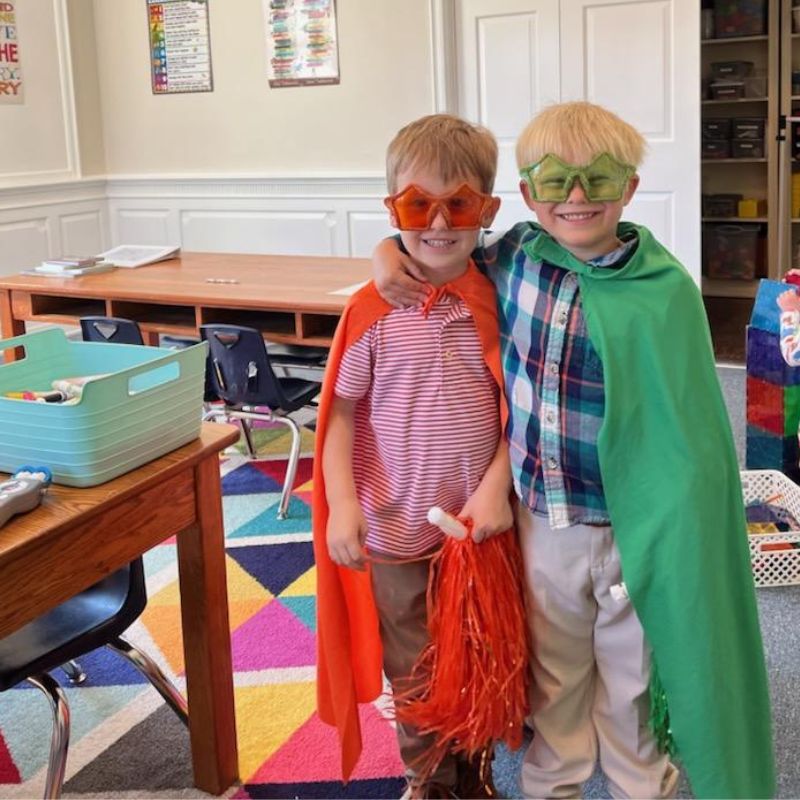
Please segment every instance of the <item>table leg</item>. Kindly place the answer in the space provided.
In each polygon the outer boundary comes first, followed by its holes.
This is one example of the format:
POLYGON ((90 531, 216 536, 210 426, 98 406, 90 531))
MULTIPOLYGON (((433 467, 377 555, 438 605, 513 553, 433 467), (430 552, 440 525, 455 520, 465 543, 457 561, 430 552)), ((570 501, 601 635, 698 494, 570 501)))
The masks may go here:
MULTIPOLYGON (((11 294, 9 290, 0 290, 0 338, 5 339, 14 337, 25 333, 25 323, 21 320, 14 319, 13 314, 11 300, 11 294)), ((12 351, 9 351, 5 356, 9 361, 21 359, 24 351, 20 348, 16 348, 12 351)), ((0 358, 4 353, 0 352, 0 358)))
POLYGON ((219 795, 239 777, 235 722, 230 634, 228 613, 222 512, 218 454, 197 464, 195 476, 197 523, 177 537, 182 620, 189 712, 189 725, 195 784, 200 790, 219 795))

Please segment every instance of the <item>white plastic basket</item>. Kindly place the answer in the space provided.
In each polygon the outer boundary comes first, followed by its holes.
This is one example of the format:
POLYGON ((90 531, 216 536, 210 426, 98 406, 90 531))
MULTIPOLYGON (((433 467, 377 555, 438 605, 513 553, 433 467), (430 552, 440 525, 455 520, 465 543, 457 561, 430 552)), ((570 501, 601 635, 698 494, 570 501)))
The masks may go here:
MULTIPOLYGON (((794 585, 800 584, 800 549, 772 550, 768 545, 788 543, 800 543, 800 529, 772 534, 750 534, 748 540, 755 585, 759 587, 794 585)), ((800 487, 778 470, 750 470, 741 472, 743 495, 745 504, 770 500, 770 504, 785 509, 796 520, 800 521, 800 487)))

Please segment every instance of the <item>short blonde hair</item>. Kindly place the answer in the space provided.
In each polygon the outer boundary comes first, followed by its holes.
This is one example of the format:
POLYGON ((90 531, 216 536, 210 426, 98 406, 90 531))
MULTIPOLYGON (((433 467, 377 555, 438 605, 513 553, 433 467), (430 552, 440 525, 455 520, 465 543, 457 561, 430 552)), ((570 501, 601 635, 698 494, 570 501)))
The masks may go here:
POLYGON ((555 104, 544 109, 531 120, 518 138, 516 146, 517 166, 521 169, 537 162, 550 152, 569 164, 586 165, 601 153, 608 153, 617 159, 636 168, 640 165, 646 150, 646 140, 634 127, 603 107, 583 101, 555 104))
POLYGON ((403 127, 388 145, 386 159, 386 175, 389 192, 393 194, 398 191, 397 176, 403 170, 417 168, 430 169, 446 182, 458 178, 477 178, 484 193, 492 193, 497 168, 498 148, 494 135, 486 128, 472 124, 456 116, 445 114, 435 114, 423 117, 403 127))

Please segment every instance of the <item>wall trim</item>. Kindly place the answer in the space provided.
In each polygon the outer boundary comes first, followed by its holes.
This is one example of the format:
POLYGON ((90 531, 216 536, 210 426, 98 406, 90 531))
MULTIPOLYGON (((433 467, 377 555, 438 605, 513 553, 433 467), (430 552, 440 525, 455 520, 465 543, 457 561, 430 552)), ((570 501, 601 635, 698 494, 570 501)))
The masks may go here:
POLYGON ((88 200, 105 202, 107 198, 105 177, 70 181, 60 181, 8 187, 0 187, 0 210, 7 211, 40 206, 78 202, 88 200))
POLYGON ((381 198, 386 194, 385 177, 381 172, 361 175, 298 176, 219 176, 215 175, 145 176, 107 176, 106 181, 106 194, 109 199, 142 198, 148 197, 167 198, 328 198, 381 198))
POLYGON ((70 40, 68 14, 65 0, 53 0, 56 37, 58 45, 59 71, 61 82, 62 114, 64 124, 67 161, 67 171, 73 177, 79 177, 81 172, 79 142, 77 127, 77 114, 75 104, 74 82, 70 40))
POLYGON ((429 10, 431 37, 432 67, 432 83, 434 90, 434 113, 458 113, 457 58, 455 31, 455 9, 454 0, 430 0, 429 10))

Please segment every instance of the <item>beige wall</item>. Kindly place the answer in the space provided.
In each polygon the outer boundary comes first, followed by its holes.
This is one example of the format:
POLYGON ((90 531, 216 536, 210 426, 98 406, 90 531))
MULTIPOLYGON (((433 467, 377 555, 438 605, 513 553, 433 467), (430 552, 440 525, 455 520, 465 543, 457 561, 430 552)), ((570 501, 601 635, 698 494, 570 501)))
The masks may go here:
POLYGON ((93 4, 92 0, 67 0, 67 5, 74 88, 78 145, 82 174, 88 176, 105 174, 105 164, 103 128, 101 108, 93 4))
MULTIPOLYGON (((92 136, 92 150, 100 150, 96 135, 101 128, 105 147, 105 169, 109 175, 214 174, 308 175, 381 172, 387 141, 404 122, 433 111, 429 0, 337 0, 337 12, 341 84, 330 86, 271 89, 267 84, 264 6, 261 0, 210 0, 210 20, 214 92, 154 97, 150 85, 145 0, 93 0, 102 126, 95 124, 94 105, 85 98, 81 108, 82 123, 88 114, 93 123, 81 129, 84 137, 92 136)), ((91 60, 87 54, 76 67, 76 83, 84 88, 93 81, 91 60)), ((72 40, 89 32, 88 10, 82 8, 72 40)), ((102 166, 102 156, 85 159, 92 169, 102 166)), ((84 6, 92 0, 70 0, 73 6, 84 6)))
POLYGON ((62 65, 67 56, 58 35, 59 28, 64 22, 59 13, 59 7, 50 0, 31 0, 24 2, 15 2, 18 42, 22 72, 24 102, 19 104, 0 104, 0 185, 44 181, 70 173, 74 168, 71 138, 71 108, 68 87, 63 84, 62 65))

